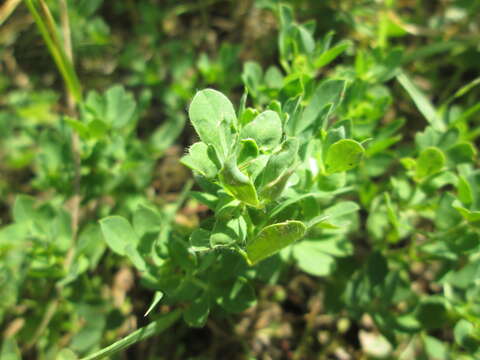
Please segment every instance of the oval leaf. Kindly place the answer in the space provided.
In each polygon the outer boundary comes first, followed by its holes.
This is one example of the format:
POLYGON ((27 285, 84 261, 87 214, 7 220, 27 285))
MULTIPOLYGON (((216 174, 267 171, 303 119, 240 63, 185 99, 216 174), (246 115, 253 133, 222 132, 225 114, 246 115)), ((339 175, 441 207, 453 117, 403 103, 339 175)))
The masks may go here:
POLYGON ((267 110, 258 115, 253 121, 249 123, 241 130, 241 139, 254 139, 255 141, 261 149, 270 150, 279 144, 282 136, 282 123, 280 118, 277 113, 271 110, 267 110))
POLYGON ((190 147, 188 154, 182 157, 181 161, 184 165, 206 177, 210 179, 215 177, 218 171, 218 170, 215 164, 211 159, 208 149, 208 145, 202 142, 197 142, 190 147))
POLYGON ((445 157, 442 151, 435 147, 430 147, 423 150, 420 154, 417 160, 416 165, 416 177, 420 179, 434 174, 440 171, 444 167, 445 163, 445 157))
POLYGON ((118 216, 111 216, 100 220, 100 224, 103 235, 106 242, 110 249, 114 252, 120 255, 126 255, 126 249, 127 245, 132 245, 135 249, 138 244, 139 239, 137 235, 130 224, 125 218, 118 216))
POLYGON ((361 144, 353 140, 349 139, 343 139, 333 144, 328 148, 325 163, 325 167, 327 174, 330 174, 347 171, 357 166, 361 160, 365 151, 361 144))
POLYGON ((287 221, 287 222, 270 225, 261 230, 257 237, 247 245, 247 252, 248 258, 252 264, 254 264, 272 255, 291 244, 303 237, 306 231, 306 227, 302 222, 296 221, 287 221))
POLYGON ((236 115, 232 104, 226 96, 216 90, 210 89, 206 89, 197 93, 194 97, 189 108, 189 117, 197 133, 202 141, 208 145, 213 145, 222 159, 224 159, 231 144, 230 137, 230 126, 236 123, 236 115))

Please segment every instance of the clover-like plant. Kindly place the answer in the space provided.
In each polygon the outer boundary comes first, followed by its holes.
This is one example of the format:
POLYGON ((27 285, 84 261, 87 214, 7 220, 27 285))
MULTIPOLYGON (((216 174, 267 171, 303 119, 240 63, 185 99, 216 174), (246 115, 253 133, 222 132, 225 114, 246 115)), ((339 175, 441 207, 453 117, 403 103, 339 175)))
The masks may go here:
MULTIPOLYGON (((228 247, 236 250, 245 256, 249 264, 253 265, 302 238, 320 223, 328 221, 328 217, 315 199, 326 195, 322 188, 330 175, 344 172, 355 167, 361 160, 364 150, 361 144, 347 137, 349 122, 345 121, 326 131, 329 113, 338 103, 345 84, 342 80, 329 80, 319 85, 308 106, 302 106, 299 99, 293 99, 275 110, 269 109, 262 112, 249 108, 245 109, 245 95, 237 115, 231 102, 221 93, 212 89, 206 89, 197 93, 193 99, 189 111, 190 119, 201 141, 192 145, 181 161, 193 170, 203 191, 194 194, 197 199, 207 204, 215 214, 206 226, 195 230, 191 237, 191 245, 198 249, 213 249, 217 247, 228 247), (308 209, 304 209, 304 199, 312 199, 308 209)), ((357 209, 352 203, 351 210, 357 209)))

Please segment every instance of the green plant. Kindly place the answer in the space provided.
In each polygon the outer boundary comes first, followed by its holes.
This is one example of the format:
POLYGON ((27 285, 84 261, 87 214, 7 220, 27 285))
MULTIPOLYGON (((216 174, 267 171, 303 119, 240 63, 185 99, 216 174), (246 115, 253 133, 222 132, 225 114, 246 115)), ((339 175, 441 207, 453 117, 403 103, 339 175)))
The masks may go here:
POLYGON ((25 0, 66 87, 40 91, 49 81, 31 77, 32 85, 16 88, 0 73, 0 88, 5 91, 0 112, 0 286, 2 293, 0 320, 4 335, 0 358, 83 359, 117 358, 128 346, 156 358, 216 357, 227 346, 240 357, 281 357, 276 347, 295 359, 340 357, 342 350, 354 358, 474 359, 479 357, 480 323, 479 285, 480 205, 478 146, 479 80, 474 75, 478 29, 470 25, 477 15, 478 1, 412 7, 397 1, 376 2, 296 1, 288 5, 268 0, 258 1, 249 9, 225 0, 231 12, 227 22, 213 10, 217 1, 170 3, 158 8, 153 1, 126 2, 25 0), (255 60, 244 53, 247 43, 235 45, 242 23, 256 19, 273 20, 278 28, 277 42, 266 36, 271 48, 255 60), (107 23, 99 14, 111 13, 120 21, 107 23), (317 21, 297 22, 295 15, 314 17, 317 21), (446 64, 454 69, 452 77, 441 76, 446 64), (199 29, 210 34, 209 41, 198 38, 199 29), (435 54, 446 55, 439 63, 430 61, 435 54), (433 11, 432 21, 426 22, 424 11, 433 11), (133 35, 124 35, 125 18, 133 35), (93 79, 92 70, 109 76, 93 79), (180 163, 192 170, 193 180, 180 163), (192 127, 185 127, 187 111, 192 127), (203 334, 213 343, 203 344, 203 334), (107 54, 99 63, 97 53, 107 54))

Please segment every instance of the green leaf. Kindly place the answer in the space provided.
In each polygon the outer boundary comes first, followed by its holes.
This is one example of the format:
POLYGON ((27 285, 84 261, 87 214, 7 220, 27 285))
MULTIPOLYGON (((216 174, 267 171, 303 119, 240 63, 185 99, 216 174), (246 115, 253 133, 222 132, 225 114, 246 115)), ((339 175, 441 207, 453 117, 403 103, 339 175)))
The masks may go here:
POLYGON ((370 81, 375 82, 384 82, 389 80, 399 72, 399 67, 401 64, 403 52, 403 48, 390 48, 385 51, 381 49, 376 49, 372 52, 375 63, 370 68, 368 72, 368 77, 370 81))
POLYGON ((317 176, 317 182, 319 190, 324 191, 334 191, 342 188, 345 186, 347 178, 345 172, 336 173, 328 175, 320 173, 317 176))
POLYGON ((240 141, 240 149, 238 157, 238 162, 240 165, 245 162, 251 161, 257 158, 259 154, 259 149, 256 143, 253 139, 245 139, 240 141))
POLYGON ((268 155, 259 155, 257 158, 252 160, 245 164, 242 164, 242 171, 244 170, 250 177, 255 183, 257 188, 257 185, 261 178, 261 176, 269 160, 270 156, 268 155))
POLYGON ((420 154, 417 160, 416 165, 416 177, 420 179, 427 177, 440 171, 444 167, 445 163, 445 157, 442 151, 435 147, 430 147, 423 150, 420 154))
MULTIPOLYGON (((395 315, 395 318, 393 319, 395 328, 403 332, 410 333, 416 333, 422 329, 422 325, 416 318, 413 313, 409 313, 401 315, 395 315)), ((398 279, 397 273, 392 276, 390 272, 388 277, 392 279, 397 279, 391 284, 394 285, 390 287, 392 291, 390 293, 392 296, 395 291, 398 279)), ((389 300, 392 300, 390 295, 389 300)), ((388 278, 387 281, 388 283, 388 278)))
POLYGON ((326 276, 332 273, 335 268, 335 258, 321 250, 321 248, 318 250, 316 245, 321 241, 308 241, 304 240, 293 246, 293 257, 300 269, 314 276, 326 276))
POLYGON ((457 200, 456 200, 452 203, 452 207, 456 209, 467 221, 471 222, 475 222, 480 221, 480 211, 476 210, 470 210, 466 208, 457 200))
POLYGON ((150 137, 148 141, 151 149, 157 154, 162 154, 171 146, 181 133, 184 127, 186 120, 186 116, 182 116, 178 113, 175 117, 167 118, 153 133, 150 137))
POLYGON ((126 92, 124 88, 120 85, 115 85, 107 90, 105 94, 106 106, 105 119, 107 123, 111 124, 112 127, 117 129, 125 127, 132 120, 136 107, 136 103, 131 93, 126 92))
POLYGON ((65 349, 60 350, 57 355, 56 360, 75 360, 79 359, 77 355, 72 350, 68 348, 63 348, 65 349))
POLYGON ((266 165, 261 175, 257 181, 260 180, 260 187, 267 187, 271 184, 276 183, 279 178, 292 166, 293 166, 296 160, 299 146, 297 138, 287 138, 283 143, 281 149, 277 152, 270 156, 266 165))
POLYGON ((438 204, 435 215, 435 221, 436 225, 439 229, 446 230, 450 229, 457 225, 461 221, 462 217, 461 216, 452 205, 455 199, 453 195, 449 193, 443 193, 438 201, 438 204))
POLYGON ((230 245, 234 243, 238 243, 241 244, 245 241, 247 229, 246 223, 242 216, 241 217, 228 220, 218 219, 215 224, 214 228, 210 237, 210 243, 212 247, 230 245))
POLYGON ((476 153, 475 147, 470 143, 466 142, 462 142, 457 144, 456 144, 448 149, 446 153, 449 159, 452 163, 456 165, 464 163, 469 163, 473 162, 475 157, 476 153))
POLYGON ((65 123, 67 123, 73 130, 77 132, 82 139, 87 139, 89 136, 89 129, 87 125, 85 123, 78 120, 77 119, 66 116, 64 118, 65 123))
POLYGON ((272 89, 280 89, 283 85, 283 83, 284 77, 281 71, 275 66, 270 66, 267 70, 265 74, 265 79, 264 79, 266 86, 272 89))
POLYGON ((110 345, 82 359, 83 360, 95 360, 104 359, 125 349, 137 343, 153 336, 165 330, 175 323, 180 317, 182 313, 179 309, 177 309, 169 313, 161 316, 146 326, 139 329, 110 345))
POLYGON ((244 62, 243 69, 242 78, 243 82, 247 88, 249 93, 254 97, 258 97, 259 88, 261 84, 263 77, 263 72, 261 67, 258 63, 250 61, 244 62))
POLYGON ((422 150, 429 147, 436 146, 440 143, 443 136, 442 137, 442 132, 436 130, 431 126, 427 126, 423 132, 417 132, 415 136, 415 142, 419 150, 422 150))
POLYGON ((352 45, 351 41, 346 40, 339 43, 333 47, 322 53, 314 62, 314 66, 318 69, 326 65, 327 65, 334 60, 352 45))
POLYGON ((389 271, 387 259, 378 251, 376 251, 371 253, 368 257, 366 269, 366 274, 370 282, 371 286, 375 286, 383 284, 389 271))
POLYGON ((254 264, 274 254, 303 237, 306 231, 306 226, 301 222, 292 220, 287 222, 270 225, 263 228, 255 238, 247 244, 247 253, 249 261, 254 264))
POLYGON ((84 256, 88 260, 89 264, 89 269, 92 270, 96 268, 106 248, 106 244, 103 240, 103 236, 99 224, 95 223, 90 223, 84 227, 80 233, 78 239, 76 253, 77 251, 77 256, 84 256))
POLYGON ((242 139, 253 139, 261 150, 271 150, 279 144, 282 136, 282 123, 277 113, 271 110, 266 110, 260 114, 243 128, 240 135, 242 139))
POLYGON ((210 249, 210 232, 204 229, 200 228, 193 231, 189 239, 191 248, 194 251, 206 251, 210 249))
POLYGON ((223 308, 229 312, 234 313, 238 313, 243 311, 254 305, 256 302, 256 298, 255 293, 253 287, 249 284, 248 280, 242 277, 238 277, 235 282, 231 281, 228 287, 221 289, 221 294, 217 301, 223 308))
POLYGON ((188 272, 192 272, 195 270, 197 263, 197 259, 195 254, 188 249, 186 244, 182 241, 175 238, 171 238, 168 244, 169 253, 173 262, 179 266, 184 270, 188 272))
POLYGON ((88 130, 89 134, 92 138, 99 139, 100 139, 106 136, 109 128, 106 122, 96 119, 94 119, 94 120, 88 123, 88 130))
POLYGON ((257 207, 259 206, 259 202, 256 190, 250 178, 239 170, 233 157, 230 157, 225 163, 219 175, 221 183, 223 186, 232 196, 250 206, 257 207))
POLYGON ((230 219, 234 217, 239 217, 241 210, 241 202, 227 195, 228 196, 221 196, 220 200, 215 209, 215 217, 218 219, 230 219))
POLYGON ((80 303, 74 308, 78 312, 78 316, 84 319, 84 324, 79 331, 76 332, 68 346, 74 351, 80 353, 84 353, 98 346, 102 338, 103 333, 105 330, 107 319, 107 315, 105 310, 102 305, 97 305, 99 304, 92 305, 85 303, 80 303))
POLYGON ((327 174, 331 174, 339 172, 343 172, 354 168, 359 164, 365 151, 362 145, 354 140, 348 139, 343 139, 333 144, 328 148, 325 160, 325 169, 327 174))
POLYGON ((441 131, 445 131, 446 127, 444 123, 438 114, 437 110, 422 92, 418 88, 405 73, 401 72, 401 73, 397 75, 397 79, 403 87, 408 93, 419 110, 425 118, 430 124, 434 129, 441 131))
POLYGON ((325 154, 327 150, 334 143, 347 138, 347 128, 343 126, 338 126, 333 127, 329 128, 323 141, 322 142, 322 150, 325 154))
POLYGON ((141 272, 145 271, 147 266, 145 261, 138 251, 134 244, 127 244, 125 247, 125 254, 136 268, 141 272))
POLYGON ((458 181, 457 187, 458 193, 458 197, 461 203, 463 203, 467 205, 471 205, 472 204, 474 199, 473 194, 472 187, 469 181, 463 176, 459 176, 458 181))
POLYGON ((144 317, 148 316, 151 311, 156 307, 163 297, 164 295, 164 293, 160 291, 156 291, 154 294, 154 296, 150 305, 146 312, 145 311, 144 317))
POLYGON ((229 152, 231 145, 231 138, 230 127, 236 125, 236 115, 232 104, 224 94, 212 89, 206 89, 196 93, 189 107, 189 117, 197 133, 202 141, 208 145, 213 145, 221 160, 224 160, 229 152))
POLYGON ((110 249, 116 253, 120 255, 126 255, 126 249, 127 245, 132 245, 135 249, 139 242, 139 239, 137 235, 134 231, 130 224, 125 218, 118 216, 111 216, 100 220, 100 224, 103 235, 106 242, 110 249))
POLYGON ((473 352, 477 350, 479 346, 479 341, 474 337, 475 331, 474 325, 465 319, 461 319, 456 323, 454 330, 454 337, 456 343, 470 352, 473 352))
POLYGON ((26 195, 20 195, 16 196, 15 202, 13 206, 13 218, 15 222, 19 223, 27 221, 33 221, 35 217, 35 209, 34 209, 36 201, 33 197, 26 195))
POLYGON ((70 267, 67 275, 60 281, 57 284, 62 287, 72 282, 78 278, 78 276, 88 270, 89 264, 89 262, 87 258, 83 255, 77 255, 74 261, 70 267))
POLYGON ((196 298, 184 312, 183 317, 185 321, 189 326, 196 327, 203 327, 207 321, 210 310, 210 307, 208 295, 204 293, 200 296, 196 298))
POLYGON ((476 78, 460 88, 460 89, 456 91, 452 98, 452 100, 459 97, 463 96, 475 87, 480 85, 480 77, 478 77, 476 78))
POLYGON ((202 142, 197 142, 190 147, 188 154, 181 158, 181 163, 209 179, 214 178, 218 172, 217 166, 211 158, 213 152, 209 151, 209 146, 202 142))
POLYGON ((416 317, 418 321, 422 323, 423 327, 428 330, 436 329, 444 327, 448 322, 448 315, 446 306, 444 298, 431 296, 431 297, 424 299, 420 304, 418 308, 416 313, 416 317))
POLYGON ((286 186, 288 181, 293 173, 293 168, 288 169, 276 179, 265 186, 261 189, 260 196, 263 201, 271 201, 279 198, 284 190, 286 186))
POLYGON ((315 48, 315 41, 311 33, 305 26, 301 25, 296 25, 298 42, 302 49, 305 53, 309 54, 313 52, 315 48))
MULTIPOLYGON (((207 206, 212 210, 216 208, 218 201, 218 197, 212 194, 207 192, 202 192, 192 191, 188 194, 198 202, 207 206)), ((220 188, 213 190, 209 190, 212 192, 216 192, 220 188)))
POLYGON ((313 193, 308 193, 300 195, 293 196, 293 197, 287 200, 282 202, 271 210, 270 215, 271 218, 275 217, 287 208, 308 198, 314 198, 312 199, 325 197, 325 193, 319 192, 311 192, 313 193))
POLYGON ((20 360, 22 359, 19 348, 18 347, 16 341, 12 338, 6 338, 3 342, 0 353, 0 358, 3 360, 20 360))
POLYGON ((248 107, 250 108, 246 108, 242 113, 242 115, 240 119, 239 117, 239 122, 241 125, 245 125, 252 121, 257 115, 258 117, 259 112, 255 109, 248 107))
POLYGON ((140 238, 149 233, 156 233, 160 231, 162 223, 162 217, 160 213, 156 210, 142 204, 138 206, 133 215, 133 227, 136 233, 140 238))
POLYGON ((370 157, 372 156, 383 152, 390 147, 395 144, 402 140, 403 136, 402 135, 398 135, 393 137, 387 138, 381 140, 377 140, 370 144, 369 145, 366 151, 366 155, 370 157))
POLYGON ((297 122, 290 125, 294 128, 293 134, 298 135, 309 127, 315 125, 316 129, 325 128, 328 115, 339 103, 345 88, 345 80, 339 80, 331 79, 323 82, 317 87, 312 97, 301 118, 299 118, 297 122), (329 111, 325 114, 321 112, 328 106, 330 107, 329 111))
POLYGON ((436 338, 435 337, 426 335, 423 339, 425 345, 425 349, 427 353, 430 357, 431 359, 440 360, 445 360, 449 359, 447 345, 436 338))

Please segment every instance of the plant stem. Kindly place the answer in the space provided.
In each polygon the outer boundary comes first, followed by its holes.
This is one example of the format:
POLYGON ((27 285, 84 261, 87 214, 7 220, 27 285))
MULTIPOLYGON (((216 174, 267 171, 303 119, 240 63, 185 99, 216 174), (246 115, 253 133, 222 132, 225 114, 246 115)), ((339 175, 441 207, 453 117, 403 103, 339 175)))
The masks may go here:
POLYGON ((47 327, 57 310, 59 305, 60 300, 57 296, 47 305, 46 310, 40 323, 30 341, 29 341, 23 346, 22 351, 25 352, 32 348, 36 343, 44 331, 47 327))
POLYGON ((0 25, 2 25, 14 11, 21 1, 22 0, 6 0, 0 9, 0 25))
POLYGON ((165 330, 174 324, 180 317, 182 313, 180 309, 177 309, 167 314, 163 315, 158 319, 152 322, 146 326, 137 330, 118 341, 100 350, 95 353, 81 359, 82 360, 93 360, 105 358, 123 350, 137 343, 153 336, 165 330))
POLYGON ((54 20, 44 0, 25 0, 25 3, 34 19, 45 43, 57 66, 69 90, 77 102, 82 103, 82 95, 81 86, 72 64, 69 60, 65 52, 58 39, 54 20), (40 9, 36 8, 40 2, 40 9))
MULTIPOLYGON (((73 188, 74 193, 72 201, 72 245, 67 254, 64 264, 64 268, 68 271, 74 258, 79 224, 80 200, 80 175, 81 163, 79 147, 80 143, 78 134, 74 131, 72 131, 71 140, 71 145, 74 171, 73 188)), ((68 59, 73 66, 74 62, 72 49, 70 25, 68 11, 68 6, 66 0, 59 0, 60 8, 61 24, 63 36, 63 48, 68 59)), ((76 117, 76 103, 74 95, 66 85, 68 115, 72 117, 76 117)))
MULTIPOLYGON (((39 0, 42 16, 36 9, 34 3, 30 0, 26 0, 27 5, 34 18, 47 46, 51 53, 60 72, 64 78, 66 91, 67 111, 69 116, 75 117, 77 102, 81 102, 81 92, 79 82, 73 66, 73 55, 72 50, 70 25, 68 13, 68 8, 66 0, 59 0, 61 16, 61 23, 63 35, 63 44, 60 42, 56 33, 55 23, 47 5, 43 0, 39 0)), ((79 138, 77 132, 72 132, 71 142, 74 172, 73 186, 72 213, 72 220, 71 224, 72 230, 72 245, 68 251, 65 258, 64 265, 65 273, 68 274, 75 255, 76 246, 75 246, 78 233, 80 198, 80 168, 81 166, 79 148, 79 138)), ((56 312, 60 304, 63 285, 61 284, 56 287, 57 292, 56 296, 49 304, 39 325, 30 341, 25 345, 24 350, 30 349, 38 340, 48 326, 56 312)))

